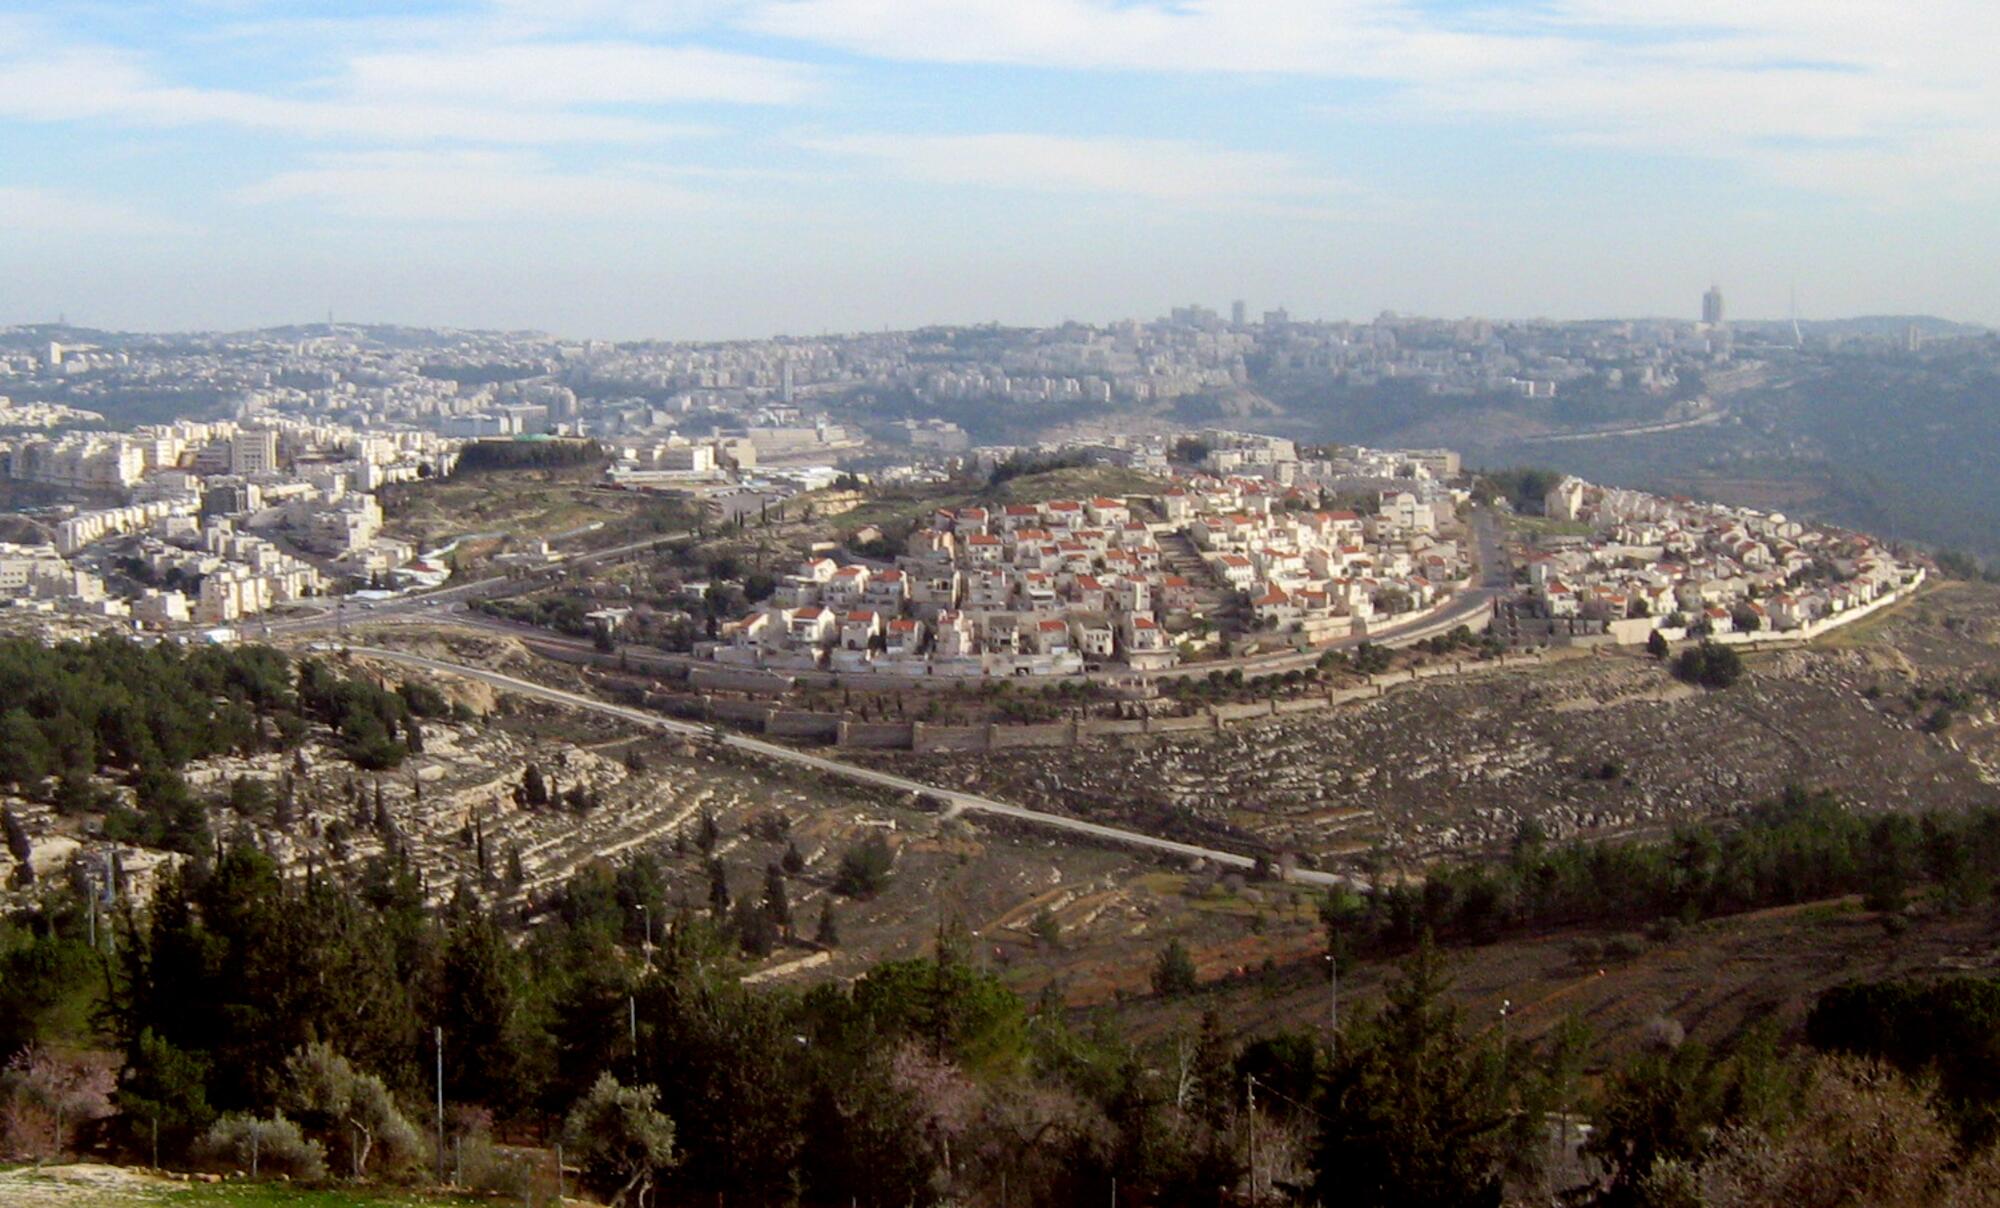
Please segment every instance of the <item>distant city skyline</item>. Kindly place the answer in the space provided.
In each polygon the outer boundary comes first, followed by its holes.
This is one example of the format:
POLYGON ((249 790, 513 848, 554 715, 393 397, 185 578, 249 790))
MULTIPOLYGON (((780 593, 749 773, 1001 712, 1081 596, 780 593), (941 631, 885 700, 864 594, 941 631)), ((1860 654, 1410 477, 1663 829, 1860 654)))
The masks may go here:
POLYGON ((1363 320, 1379 312, 1507 318, 1698 317, 1702 289, 1721 282, 1731 317, 1784 318, 1795 282, 1801 318, 1909 312, 2000 325, 2000 81, 1987 69, 2000 12, 1976 0, 1726 3, 1721 0, 1507 0, 1481 7, 1440 0, 1135 0, 684 0, 348 2, 244 0, 179 7, 0 3, 0 325, 53 319, 124 330, 242 329, 321 317, 616 338, 737 338, 985 321, 1030 325, 1152 316, 1187 302, 1363 320))

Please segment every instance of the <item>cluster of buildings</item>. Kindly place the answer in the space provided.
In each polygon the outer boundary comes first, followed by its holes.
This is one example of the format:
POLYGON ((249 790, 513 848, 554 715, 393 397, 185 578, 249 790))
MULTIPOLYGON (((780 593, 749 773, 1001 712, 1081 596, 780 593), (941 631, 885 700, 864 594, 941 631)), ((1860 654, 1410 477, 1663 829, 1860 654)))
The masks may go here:
POLYGON ((1914 582, 1920 572, 1865 535, 1792 520, 1779 513, 1691 501, 1593 485, 1570 476, 1549 490, 1543 505, 1547 517, 1588 527, 1587 535, 1542 535, 1521 551, 1516 562, 1526 574, 1521 599, 1504 603, 1497 624, 1506 637, 1529 642, 1602 635, 1621 643, 1645 642, 1656 629, 1671 635, 1812 631, 1881 599, 1914 582))
POLYGON ((1254 627, 1322 642, 1369 632, 1379 618, 1426 609, 1465 585, 1471 567, 1469 556, 1452 532, 1462 492, 1435 479, 1407 479, 1404 486, 1377 490, 1368 512, 1318 507, 1316 497, 1302 488, 1276 486, 1260 478, 1199 476, 1168 490, 1160 499, 1167 521, 1186 533, 1201 553, 1215 581, 1244 596, 1254 627))
POLYGON ((700 650, 721 663, 768 668, 970 677, 1070 675, 1116 662, 1138 672, 1164 669, 1180 661, 1182 643, 1214 641, 1224 611, 1238 623, 1294 641, 1321 642, 1364 632, 1378 616, 1428 607, 1464 582, 1468 563, 1457 542, 1440 532, 1453 524, 1455 499, 1439 481, 1406 479, 1406 488, 1381 494, 1367 514, 1316 507, 1317 495, 1262 479, 1199 474, 1143 500, 1112 497, 939 509, 911 534, 893 566, 814 559, 783 580, 766 604, 730 625, 700 650))
POLYGON ((1194 585, 1167 572, 1159 536, 1163 529, 1124 499, 1099 498, 939 510, 907 540, 907 551, 891 566, 809 561, 781 582, 766 606, 727 627, 710 653, 720 662, 783 668, 825 666, 835 670, 953 676, 1069 675, 1115 659, 1140 670, 1170 667, 1179 657, 1164 623, 1171 614, 1195 609, 1194 585))
POLYGON ((877 439, 948 454, 966 451, 974 440, 952 423, 968 404, 1149 405, 1195 395, 1228 393, 1267 375, 1332 372, 1353 386, 1398 380, 1435 394, 1512 392, 1550 398, 1587 381, 1592 388, 1671 391, 1687 368, 1729 360, 1733 336, 1723 322, 1563 323, 1428 319, 1385 314, 1363 323, 1297 321, 1281 308, 1252 314, 1240 303, 1227 315, 1193 304, 1156 320, 1030 328, 973 327, 710 343, 583 341, 528 332, 408 331, 327 323, 246 333, 117 337, 106 346, 56 342, 0 348, 0 386, 19 378, 75 408, 104 409, 96 400, 186 395, 189 415, 222 398, 238 416, 281 415, 356 428, 419 427, 456 440, 553 432, 602 438, 661 436, 700 413, 704 432, 721 423, 755 441, 766 458, 842 447, 862 434, 829 431, 828 406, 893 399, 919 404, 934 420, 863 419, 877 439))
POLYGON ((48 536, 45 544, 8 547, 0 573, 0 595, 23 605, 163 626, 186 622, 222 626, 324 592, 335 579, 366 581, 428 572, 409 543, 385 536, 377 490, 387 484, 451 471, 457 444, 424 430, 367 431, 273 416, 252 420, 147 425, 128 432, 72 431, 0 438, 0 473, 12 480, 117 497, 109 506, 47 508, 28 517, 48 536))

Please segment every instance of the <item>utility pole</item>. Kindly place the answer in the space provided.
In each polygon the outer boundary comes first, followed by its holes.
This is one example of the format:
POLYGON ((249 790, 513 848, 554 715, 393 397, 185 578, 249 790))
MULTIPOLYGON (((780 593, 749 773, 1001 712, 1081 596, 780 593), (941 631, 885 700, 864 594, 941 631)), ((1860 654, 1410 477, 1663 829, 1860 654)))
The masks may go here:
POLYGON ((1246 1119, 1249 1141, 1249 1161, 1248 1165, 1249 1197, 1253 1205, 1256 1200, 1256 1171, 1257 1167, 1255 1097, 1255 1080, 1253 1075, 1246 1075, 1246 1119))
POLYGON ((1329 1032, 1328 1039, 1330 1060, 1337 1055, 1338 1029, 1338 959, 1336 951, 1330 951, 1326 959, 1329 965, 1329 1032))
POLYGON ((636 1029, 636 995, 628 995, 628 1023, 630 1038, 632 1044, 636 1068, 639 1053, 638 1049, 636 1029))
POLYGON ((436 1127, 437 1149, 437 1180, 441 1186, 445 1181, 444 1118, 442 1027, 438 1026, 434 1030, 436 1053, 436 1127))

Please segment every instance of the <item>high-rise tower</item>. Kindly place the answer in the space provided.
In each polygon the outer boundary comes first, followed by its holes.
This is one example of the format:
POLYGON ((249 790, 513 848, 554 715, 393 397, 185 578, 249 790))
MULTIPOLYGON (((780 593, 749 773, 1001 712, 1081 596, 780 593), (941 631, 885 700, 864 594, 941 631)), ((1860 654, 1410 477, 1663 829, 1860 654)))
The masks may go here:
POLYGON ((1713 285, 1704 293, 1702 301, 1702 321, 1707 324, 1718 325, 1724 322, 1724 300, 1718 285, 1713 285))

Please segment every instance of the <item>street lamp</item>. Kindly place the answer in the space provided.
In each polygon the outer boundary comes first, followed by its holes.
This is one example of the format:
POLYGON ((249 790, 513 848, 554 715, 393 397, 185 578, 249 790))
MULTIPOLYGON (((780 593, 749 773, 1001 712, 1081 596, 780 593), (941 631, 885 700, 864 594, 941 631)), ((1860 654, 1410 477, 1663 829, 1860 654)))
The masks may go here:
POLYGON ((653 947, 653 941, 650 920, 650 912, 645 904, 641 903, 636 905, 636 910, 641 913, 645 929, 645 949, 649 957, 653 947))

